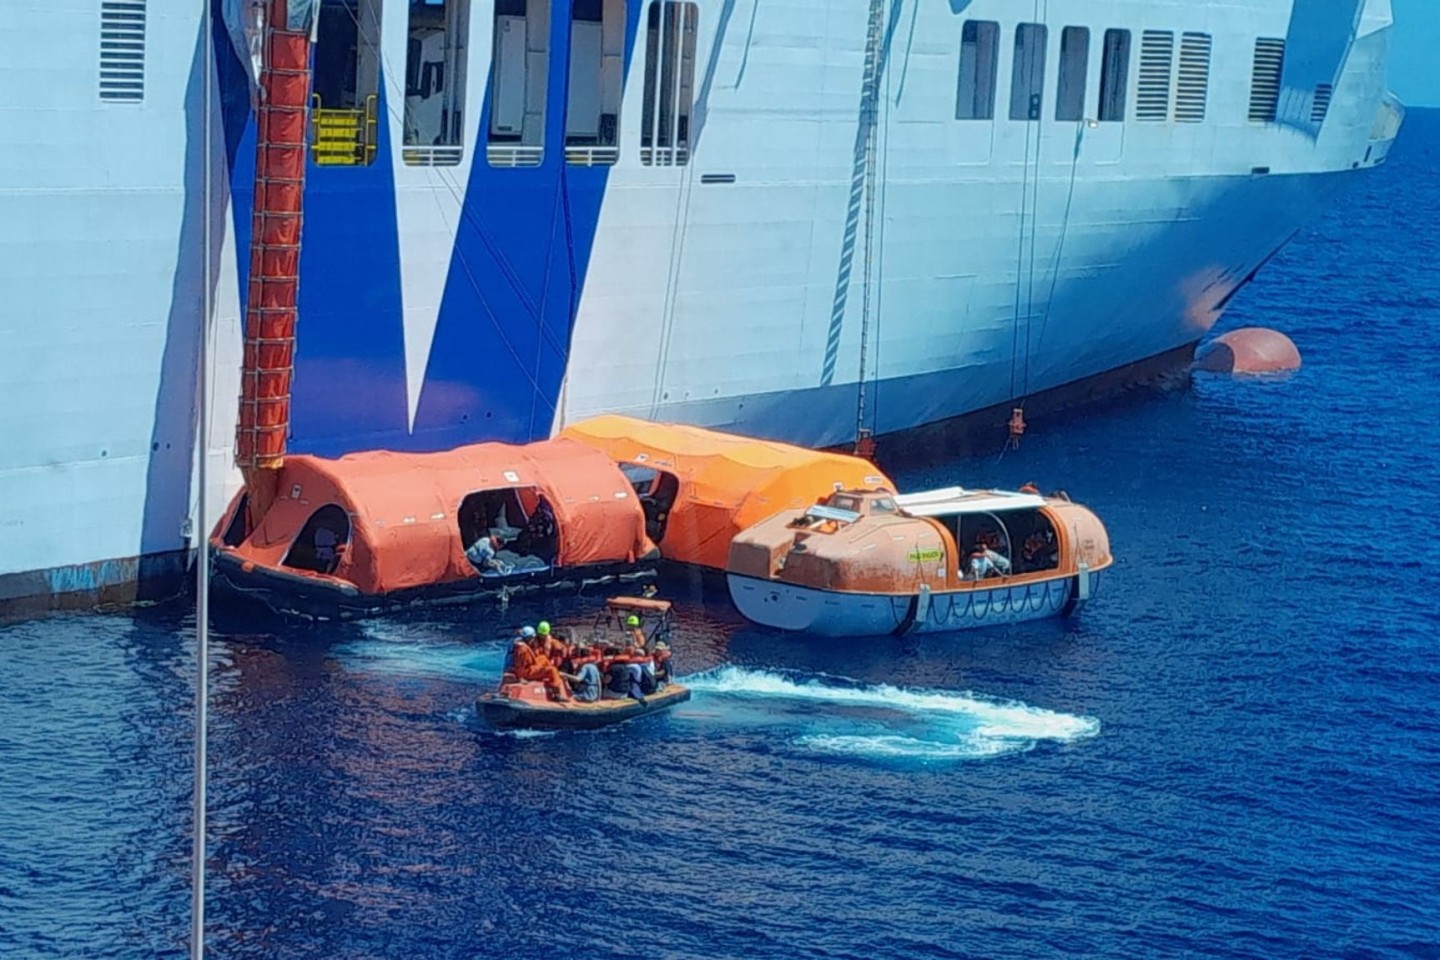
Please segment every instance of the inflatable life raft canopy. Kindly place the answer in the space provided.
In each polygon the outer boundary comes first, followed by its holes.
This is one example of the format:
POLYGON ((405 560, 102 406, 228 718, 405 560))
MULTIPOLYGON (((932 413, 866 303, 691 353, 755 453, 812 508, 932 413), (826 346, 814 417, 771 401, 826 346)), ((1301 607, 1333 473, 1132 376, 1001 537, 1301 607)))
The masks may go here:
POLYGON ((783 510, 804 509, 839 489, 896 489, 894 482, 868 461, 854 456, 818 451, 690 426, 656 423, 610 414, 564 427, 560 435, 605 452, 629 477, 645 511, 648 533, 666 559, 724 571, 732 540, 739 532, 783 510))
POLYGON ((211 537, 214 548, 262 568, 347 582, 364 594, 376 595, 479 577, 464 551, 475 539, 496 528, 518 532, 544 498, 554 516, 553 566, 562 567, 632 563, 656 550, 645 534, 644 515, 629 481, 608 456, 571 440, 558 439, 519 446, 496 443, 475 444, 440 453, 364 452, 333 459, 302 455, 287 456, 282 468, 275 501, 253 530, 246 530, 246 490, 240 490, 211 537), (316 532, 327 528, 324 540, 339 547, 328 564, 315 563, 316 532))

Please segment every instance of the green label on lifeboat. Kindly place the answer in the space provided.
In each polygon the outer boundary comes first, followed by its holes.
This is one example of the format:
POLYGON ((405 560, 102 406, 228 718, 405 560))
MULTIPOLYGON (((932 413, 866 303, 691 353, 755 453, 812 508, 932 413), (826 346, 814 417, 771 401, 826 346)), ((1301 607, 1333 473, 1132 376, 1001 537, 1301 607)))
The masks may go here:
POLYGON ((908 559, 912 562, 920 563, 918 562, 937 561, 943 559, 943 549, 939 547, 934 547, 930 548, 918 549, 909 552, 908 559))

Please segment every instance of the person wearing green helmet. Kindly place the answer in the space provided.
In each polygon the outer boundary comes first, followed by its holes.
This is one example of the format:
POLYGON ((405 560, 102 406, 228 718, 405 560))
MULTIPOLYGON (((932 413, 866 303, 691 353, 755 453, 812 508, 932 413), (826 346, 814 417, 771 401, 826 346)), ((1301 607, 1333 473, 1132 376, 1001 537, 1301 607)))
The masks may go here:
POLYGON ((630 644, 632 648, 643 652, 647 646, 648 640, 645 634, 639 616, 631 614, 626 620, 626 626, 630 639, 630 644))
POLYGON ((569 659, 571 652, 567 643, 560 637, 553 634, 551 625, 546 621, 540 621, 536 628, 537 640, 542 650, 552 662, 559 666, 569 659))

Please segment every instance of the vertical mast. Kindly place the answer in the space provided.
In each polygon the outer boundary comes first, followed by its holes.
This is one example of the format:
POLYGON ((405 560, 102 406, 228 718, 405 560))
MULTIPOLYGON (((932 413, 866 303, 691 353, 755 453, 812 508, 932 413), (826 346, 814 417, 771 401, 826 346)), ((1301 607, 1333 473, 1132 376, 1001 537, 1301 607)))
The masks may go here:
POLYGON ((199 450, 196 479, 199 490, 196 522, 193 527, 198 543, 196 566, 196 666, 194 700, 194 773, 190 955, 193 960, 202 960, 204 953, 207 812, 208 662, 209 534, 206 506, 207 500, 210 411, 209 342, 212 311, 212 234, 211 209, 212 105, 214 58, 210 0, 202 0, 205 8, 201 19, 204 80, 202 87, 202 282, 202 296, 198 358, 199 401, 197 439, 199 450))

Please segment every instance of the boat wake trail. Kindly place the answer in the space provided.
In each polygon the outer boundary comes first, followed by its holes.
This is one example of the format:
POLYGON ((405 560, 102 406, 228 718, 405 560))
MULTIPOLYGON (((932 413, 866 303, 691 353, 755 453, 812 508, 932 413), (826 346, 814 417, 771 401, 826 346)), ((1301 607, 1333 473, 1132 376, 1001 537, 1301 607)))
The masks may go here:
POLYGON ((998 701, 967 693, 903 688, 887 684, 865 685, 834 679, 794 679, 780 673, 728 666, 682 679, 696 691, 741 707, 761 707, 776 721, 801 728, 792 735, 791 743, 809 752, 877 760, 940 761, 982 759, 1030 750, 1039 742, 1070 743, 1099 735, 1099 720, 1047 710, 1012 701, 998 701))
POLYGON ((503 646, 496 644, 477 645, 428 641, 424 642, 403 642, 392 640, 366 640, 338 645, 333 649, 333 655, 346 670, 357 673, 436 679, 495 684, 503 667, 505 652, 503 646))

